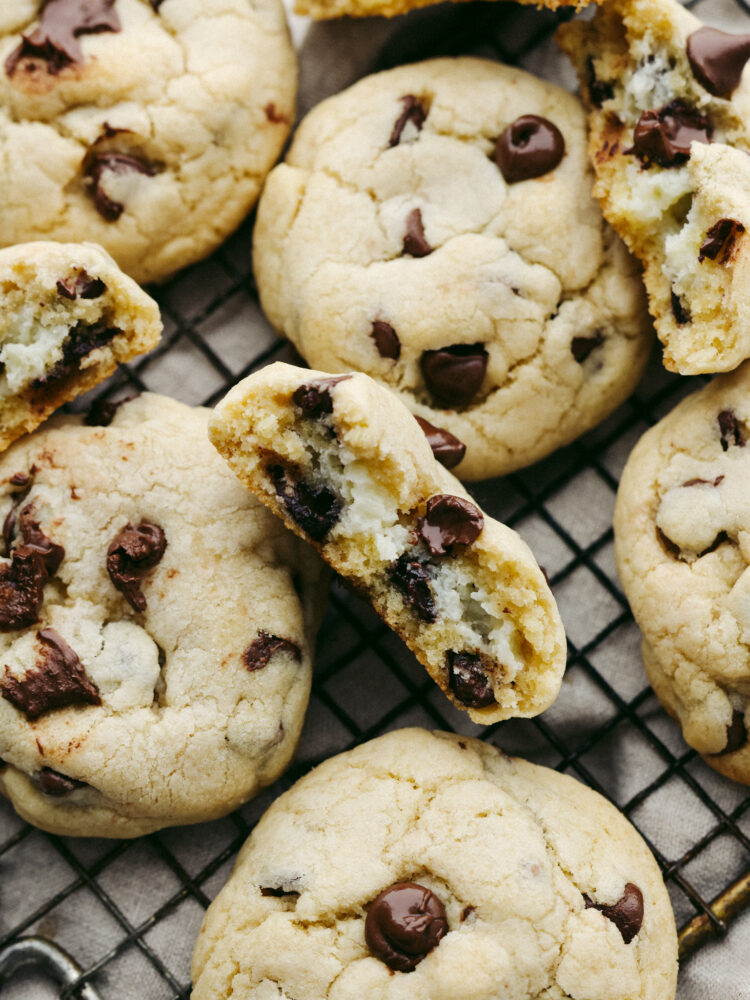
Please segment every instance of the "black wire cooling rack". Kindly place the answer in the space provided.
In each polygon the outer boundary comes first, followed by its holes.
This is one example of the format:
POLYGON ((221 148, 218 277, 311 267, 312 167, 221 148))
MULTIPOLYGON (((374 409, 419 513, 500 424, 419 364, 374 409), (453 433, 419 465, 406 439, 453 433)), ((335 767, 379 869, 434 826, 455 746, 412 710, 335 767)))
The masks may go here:
MULTIPOLYGON (((610 798, 645 836, 661 865, 679 924, 683 960, 708 941, 725 933, 733 917, 750 903, 750 792, 714 774, 683 741, 647 686, 640 659, 638 632, 615 574, 611 517, 619 472, 638 436, 700 382, 666 374, 656 356, 634 396, 595 431, 536 466, 504 479, 478 484, 473 490, 484 507, 526 537, 548 574, 568 631, 568 666, 560 699, 540 719, 507 722, 480 730, 446 701, 413 658, 362 602, 336 583, 320 634, 311 703, 296 763, 281 781, 235 814, 213 824, 165 831, 133 841, 78 840, 47 835, 19 821, 7 803, 0 804, 0 989, 10 1000, 55 995, 93 1000, 166 1000, 189 997, 189 957, 205 908, 226 879, 234 856, 271 800, 319 761, 391 729, 413 724, 456 730, 498 743, 508 751, 572 774, 610 798)), ((274 336, 261 314, 250 264, 251 219, 213 257, 153 291, 166 321, 162 345, 137 363, 123 368, 95 395, 114 399, 140 389, 168 393, 192 404, 212 405, 236 381, 273 360, 290 359, 290 348, 274 336)), ((544 49, 558 21, 571 15, 505 5, 475 3, 425 10, 402 19, 370 70, 431 55, 475 52, 522 64, 544 49)), ((699 9, 704 17, 716 0, 704 0, 699 9)))

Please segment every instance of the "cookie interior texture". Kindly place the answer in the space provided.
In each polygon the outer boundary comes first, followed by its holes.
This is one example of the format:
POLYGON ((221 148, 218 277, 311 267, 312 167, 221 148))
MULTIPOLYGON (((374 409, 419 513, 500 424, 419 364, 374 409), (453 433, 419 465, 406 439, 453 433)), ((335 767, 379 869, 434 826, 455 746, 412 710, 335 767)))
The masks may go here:
POLYGON ((237 385, 217 408, 210 425, 211 439, 243 482, 299 535, 315 545, 327 561, 369 599, 388 625, 401 635, 448 697, 479 723, 538 714, 556 698, 565 662, 565 636, 554 599, 532 554, 516 533, 480 512, 456 479, 435 460, 422 429, 396 398, 363 374, 334 377, 277 363, 237 385), (438 496, 462 510, 448 514, 448 531, 430 545, 430 506, 438 496))
POLYGON ((750 784, 750 670, 747 647, 750 637, 750 553, 748 546, 748 478, 750 471, 750 366, 746 362, 734 373, 716 378, 711 384, 686 399, 643 436, 632 453, 621 479, 615 514, 615 535, 618 570, 643 637, 643 657, 651 683, 664 706, 680 723, 685 739, 717 770, 735 780, 750 784))
POLYGON ((590 153, 597 177, 596 192, 607 218, 643 263, 650 307, 658 334, 664 345, 664 362, 668 369, 686 374, 731 370, 750 355, 750 146, 750 76, 708 81, 700 67, 706 30, 698 19, 674 0, 613 0, 589 22, 578 21, 561 27, 557 37, 575 64, 590 114, 590 153))
POLYGON ((193 957, 194 1000, 213 1000, 240 995, 267 1000, 292 997, 308 1000, 406 1000, 489 1000, 584 997, 588 1000, 674 1000, 677 974, 677 940, 669 899, 654 858, 632 826, 604 799, 572 778, 503 754, 490 745, 453 735, 410 729, 393 732, 326 761, 273 803, 240 853, 233 874, 206 914, 193 957), (412 927, 428 929, 422 936, 377 912, 384 894, 406 884, 422 888, 424 904, 416 897, 412 927), (408 970, 394 969, 394 951, 410 961, 408 970), (372 933, 376 921, 382 934, 372 933))
POLYGON ((254 237, 254 267, 263 309, 275 327, 290 339, 312 368, 330 372, 363 371, 393 391, 412 412, 455 435, 467 448, 455 474, 468 481, 499 475, 533 463, 592 427, 628 396, 643 370, 653 340, 638 265, 605 221, 593 196, 583 107, 576 96, 520 70, 475 58, 434 59, 372 75, 317 106, 301 123, 285 161, 270 174, 260 202, 254 237))
POLYGON ((277 777, 289 762, 300 733, 309 692, 313 638, 326 591, 321 562, 239 484, 207 440, 207 412, 158 396, 144 395, 119 407, 109 426, 85 426, 79 418, 58 418, 0 456, 0 520, 3 524, 0 573, 0 788, 26 820, 58 834, 108 837, 137 836, 166 826, 205 821, 232 811, 277 777))
POLYGON ((59 406, 102 381, 115 370, 116 365, 154 348, 159 340, 162 328, 158 305, 129 278, 123 274, 105 251, 94 245, 39 242, 0 249, 0 450, 36 427, 59 406))

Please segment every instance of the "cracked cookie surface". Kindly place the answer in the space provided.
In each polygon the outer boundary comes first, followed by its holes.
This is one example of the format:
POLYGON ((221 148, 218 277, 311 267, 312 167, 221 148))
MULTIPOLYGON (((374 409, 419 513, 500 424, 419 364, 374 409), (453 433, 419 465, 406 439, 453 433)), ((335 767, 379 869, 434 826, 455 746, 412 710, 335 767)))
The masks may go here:
POLYGON ((278 799, 261 820, 238 857, 231 879, 208 910, 193 956, 193 1000, 222 1000, 231 996, 259 1000, 501 1000, 673 1000, 677 968, 676 934, 669 900, 656 863, 634 828, 604 799, 570 777, 505 755, 486 743, 447 734, 409 729, 393 732, 325 762, 278 799), (394 952, 413 966, 411 972, 394 969, 394 952), (392 899, 391 913, 383 913, 381 893, 392 899))
POLYGON ((0 179, 4 202, 0 225, 0 246, 38 239, 93 240, 104 246, 126 272, 140 282, 159 280, 210 253, 241 222, 257 198, 263 179, 281 150, 295 112, 296 65, 280 0, 93 0, 82 6, 79 0, 4 0, 0 21, 0 179))
POLYGON ((685 739, 717 770, 735 780, 750 784, 750 543, 750 447, 750 364, 746 362, 734 374, 717 377, 708 386, 687 398, 642 437, 628 461, 619 486, 614 522, 618 571, 643 637, 643 656, 650 682, 666 709, 679 721, 685 739))
POLYGON ((592 195, 592 174, 586 158, 585 116, 577 97, 521 71, 474 58, 434 60, 370 76, 315 108, 300 125, 286 159, 269 176, 259 207, 254 239, 254 266, 262 305, 273 325, 291 340, 312 368, 332 372, 362 370, 395 392, 416 415, 453 435, 466 449, 455 471, 461 479, 479 479, 528 465, 592 427, 626 397, 636 383, 650 349, 651 337, 637 265, 605 222, 592 195))
POLYGON ((308 698, 314 630, 325 589, 320 561, 239 485, 206 439, 207 412, 159 396, 145 395, 121 405, 108 426, 86 426, 76 417, 59 418, 14 446, 0 458, 0 518, 3 522, 0 588, 0 788, 24 818, 42 828, 65 835, 135 836, 170 825, 203 821, 228 813, 277 777, 290 760, 299 735, 308 698))

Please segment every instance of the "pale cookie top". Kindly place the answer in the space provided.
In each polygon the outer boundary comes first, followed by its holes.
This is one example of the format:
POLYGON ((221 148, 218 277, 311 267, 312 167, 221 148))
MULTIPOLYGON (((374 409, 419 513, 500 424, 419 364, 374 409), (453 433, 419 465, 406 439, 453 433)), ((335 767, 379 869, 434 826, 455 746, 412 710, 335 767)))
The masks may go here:
POLYGON ((455 435, 467 448, 456 474, 465 479, 483 478, 527 465, 588 429, 626 397, 641 372, 650 344, 643 295, 635 264, 606 224, 592 196, 592 175, 587 162, 585 117, 577 97, 521 71, 479 59, 436 59, 370 76, 315 108, 301 124, 285 162, 271 172, 261 200, 255 232, 254 265, 262 304, 272 323, 289 338, 312 367, 329 372, 361 370, 393 390, 414 413, 455 435))
POLYGON ((325 762, 277 800, 258 825, 239 856, 233 874, 207 913, 193 958, 193 1000, 218 1000, 240 996, 255 1000, 502 1000, 674 1000, 677 967, 674 919, 658 867, 635 829, 599 795, 567 776, 503 755, 490 745, 448 734, 409 729, 393 732, 325 762))
POLYGON ((262 180, 279 153, 293 117, 297 68, 280 0, 88 0, 51 0, 46 4, 24 0, 3 0, 0 16, 0 188, 3 192, 0 246, 33 239, 93 240, 105 246, 124 270, 141 282, 157 280, 211 252, 241 221, 257 197, 262 180))
POLYGON ((320 568, 314 557, 237 483, 206 438, 207 412, 149 394, 121 406, 109 427, 86 426, 77 418, 61 418, 17 444, 0 459, 0 514, 6 558, 0 563, 0 756, 7 766, 0 770, 0 787, 24 818, 54 833, 132 837, 169 825, 207 820, 229 812, 279 775, 290 759, 300 731, 310 685, 311 639, 321 592, 320 568))
POLYGON ((706 756, 710 764, 734 779, 750 783, 750 747, 746 741, 750 722, 750 470, 750 367, 747 363, 730 376, 722 376, 684 401, 642 438, 629 459, 619 489, 615 519, 616 545, 619 572, 638 624, 643 632, 644 656, 650 680, 667 709, 679 719, 686 742, 706 756))

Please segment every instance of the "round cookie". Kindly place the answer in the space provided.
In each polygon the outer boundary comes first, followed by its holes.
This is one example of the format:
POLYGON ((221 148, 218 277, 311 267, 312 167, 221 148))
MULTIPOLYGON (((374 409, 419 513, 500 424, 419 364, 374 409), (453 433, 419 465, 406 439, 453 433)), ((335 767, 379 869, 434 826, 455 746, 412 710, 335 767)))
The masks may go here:
POLYGON ((303 1000, 513 1000, 671 1000, 675 997, 677 945, 671 906, 656 863, 634 828, 603 798, 566 775, 506 756, 488 744, 448 734, 409 729, 393 732, 325 762, 278 799, 262 819, 241 852, 230 880, 207 912, 193 958, 193 1000, 238 996, 262 1000, 294 997, 303 1000))
POLYGON ((614 521, 618 571, 643 637, 643 656, 650 681, 663 705, 680 723, 684 737, 718 772, 750 785, 750 665, 747 648, 750 637, 750 452, 745 446, 750 437, 750 363, 745 362, 735 373, 715 378, 708 386, 687 398, 643 436, 629 458, 620 483, 614 521))
POLYGON ((299 736, 309 693, 313 636, 323 588, 318 559, 239 485, 207 440, 207 411, 148 394, 121 406, 108 427, 85 426, 77 417, 60 418, 18 443, 0 458, 0 512, 5 550, 0 569, 0 786, 24 819, 59 834, 115 837, 140 835, 166 826, 208 820, 232 811, 276 778, 288 764, 299 736))
POLYGON ((0 180, 4 201, 0 225, 0 246, 42 238, 70 241, 93 240, 104 246, 127 273, 140 282, 157 281, 210 253, 243 219, 255 201, 264 178, 281 150, 293 118, 297 68, 280 0, 62 0, 5 0, 0 23, 0 180))
POLYGON ((370 76, 315 108, 301 124, 285 162, 270 173, 260 202, 254 240, 254 266, 263 308, 276 328, 289 338, 313 368, 331 372, 361 370, 393 390, 417 416, 457 437, 467 448, 455 474, 469 480, 501 474, 534 462, 596 424, 630 393, 644 366, 652 342, 637 266, 604 220, 592 196, 592 174, 587 162, 585 115, 575 96, 517 69, 471 58, 434 60, 370 76))

